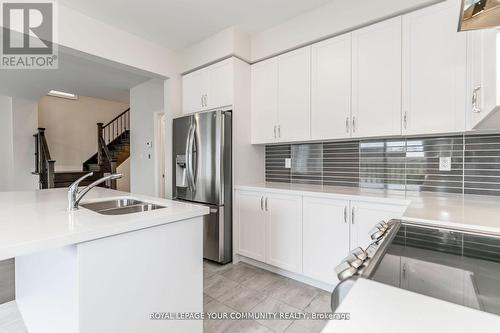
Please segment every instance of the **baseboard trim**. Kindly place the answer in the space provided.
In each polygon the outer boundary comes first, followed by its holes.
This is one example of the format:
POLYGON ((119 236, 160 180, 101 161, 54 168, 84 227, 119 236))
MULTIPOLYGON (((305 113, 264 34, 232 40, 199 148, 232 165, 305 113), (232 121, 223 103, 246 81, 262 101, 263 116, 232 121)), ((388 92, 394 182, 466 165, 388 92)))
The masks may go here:
POLYGON ((233 265, 239 262, 243 262, 274 273, 295 280, 329 292, 332 292, 335 286, 330 284, 319 281, 305 276, 300 274, 281 269, 271 265, 237 254, 234 254, 233 259, 233 265))

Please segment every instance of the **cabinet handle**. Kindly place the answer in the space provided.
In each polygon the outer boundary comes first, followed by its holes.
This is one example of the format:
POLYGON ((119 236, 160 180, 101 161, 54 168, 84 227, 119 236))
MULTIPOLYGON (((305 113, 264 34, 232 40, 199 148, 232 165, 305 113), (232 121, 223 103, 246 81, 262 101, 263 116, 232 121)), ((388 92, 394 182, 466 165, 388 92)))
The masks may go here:
POLYGON ((481 109, 479 105, 479 94, 481 89, 480 85, 479 87, 477 87, 473 90, 472 99, 472 112, 475 113, 480 113, 481 111, 481 109))
POLYGON ((347 206, 345 206, 344 209, 344 223, 345 223, 349 222, 347 220, 347 206))
POLYGON ((354 226, 355 220, 355 207, 352 207, 351 214, 351 224, 353 224, 354 226))
POLYGON ((280 125, 278 125, 278 138, 281 138, 281 134, 280 125))
POLYGON ((406 274, 407 276, 406 271, 406 264, 407 263, 403 264, 402 271, 402 279, 405 280, 406 280, 406 274))
POLYGON ((354 134, 356 131, 356 119, 354 115, 352 118, 352 130, 354 134))
POLYGON ((350 117, 348 117, 350 116, 346 117, 346 121, 345 123, 346 129, 346 133, 349 133, 349 129, 350 117))
POLYGON ((201 100, 201 107, 204 107, 204 95, 201 95, 200 102, 201 100))
POLYGON ((407 113, 405 110, 403 117, 403 121, 404 129, 407 129, 407 117, 408 119, 407 114, 407 113))
POLYGON ((276 140, 277 134, 276 136, 277 131, 277 127, 278 126, 274 125, 274 137, 276 140))
POLYGON ((268 211, 268 199, 269 198, 265 197, 265 211, 268 211))
POLYGON ((263 196, 261 196, 260 203, 261 210, 264 210, 263 203, 263 196))
POLYGON ((208 96, 209 95, 205 94, 205 107, 208 107, 208 96))

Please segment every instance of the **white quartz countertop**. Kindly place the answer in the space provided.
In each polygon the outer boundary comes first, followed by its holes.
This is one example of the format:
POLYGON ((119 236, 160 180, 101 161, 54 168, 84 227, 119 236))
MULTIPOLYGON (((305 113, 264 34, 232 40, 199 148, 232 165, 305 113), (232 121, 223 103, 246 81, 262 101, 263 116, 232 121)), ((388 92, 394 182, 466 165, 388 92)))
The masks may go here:
POLYGON ((403 220, 415 222, 421 224, 454 228, 466 230, 500 234, 500 197, 490 196, 453 194, 425 192, 413 192, 395 191, 349 187, 292 184, 268 182, 264 183, 236 186, 236 189, 245 190, 261 191, 271 193, 284 193, 308 196, 316 196, 368 201, 405 205, 407 208, 402 217, 403 220))
POLYGON ((467 332, 488 332, 495 331, 500 325, 500 316, 491 314, 415 293, 372 281, 360 278, 354 285, 337 310, 336 313, 350 313, 350 320, 330 320, 321 333, 352 332, 378 332, 382 333, 395 332, 415 333, 430 332, 452 332, 456 333, 467 332))
POLYGON ((79 243, 155 226, 206 215, 210 212, 207 207, 175 201, 116 191, 97 187, 93 189, 82 199, 82 203, 119 198, 132 198, 165 206, 167 208, 144 212, 122 215, 103 215, 84 208, 71 212, 67 212, 67 189, 57 189, 16 192, 0 192, 0 260, 6 259, 47 249, 79 243))

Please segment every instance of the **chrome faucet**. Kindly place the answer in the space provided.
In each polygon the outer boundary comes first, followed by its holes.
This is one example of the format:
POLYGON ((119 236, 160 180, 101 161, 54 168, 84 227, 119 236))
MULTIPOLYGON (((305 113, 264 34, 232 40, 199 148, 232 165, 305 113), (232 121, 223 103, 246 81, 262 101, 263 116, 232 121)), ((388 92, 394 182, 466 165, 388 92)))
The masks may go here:
POLYGON ((112 174, 99 179, 95 181, 78 192, 78 187, 81 182, 88 177, 93 175, 93 171, 80 178, 70 185, 68 192, 68 211, 74 211, 79 209, 79 203, 82 198, 93 188, 98 185, 108 180, 112 180, 121 178, 124 175, 120 174, 112 174))

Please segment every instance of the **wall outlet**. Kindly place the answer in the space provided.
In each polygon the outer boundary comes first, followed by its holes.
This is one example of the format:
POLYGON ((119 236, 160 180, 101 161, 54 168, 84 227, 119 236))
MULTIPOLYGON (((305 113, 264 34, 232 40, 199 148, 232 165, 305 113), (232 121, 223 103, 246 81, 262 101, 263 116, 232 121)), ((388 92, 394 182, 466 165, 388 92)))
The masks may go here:
POLYGON ((291 169, 291 158, 285 158, 285 168, 290 169, 291 169))
POLYGON ((439 160, 439 171, 451 171, 451 157, 440 157, 439 160))

